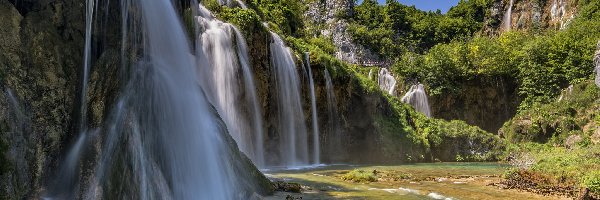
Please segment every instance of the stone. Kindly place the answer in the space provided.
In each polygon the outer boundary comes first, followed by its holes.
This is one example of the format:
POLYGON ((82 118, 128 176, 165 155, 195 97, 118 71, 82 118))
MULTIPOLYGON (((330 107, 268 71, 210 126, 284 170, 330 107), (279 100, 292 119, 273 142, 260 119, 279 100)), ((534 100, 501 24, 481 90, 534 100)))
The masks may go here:
POLYGON ((600 40, 597 45, 597 52, 596 50, 594 58, 595 70, 596 75, 595 78, 595 83, 599 88, 600 86, 600 40))

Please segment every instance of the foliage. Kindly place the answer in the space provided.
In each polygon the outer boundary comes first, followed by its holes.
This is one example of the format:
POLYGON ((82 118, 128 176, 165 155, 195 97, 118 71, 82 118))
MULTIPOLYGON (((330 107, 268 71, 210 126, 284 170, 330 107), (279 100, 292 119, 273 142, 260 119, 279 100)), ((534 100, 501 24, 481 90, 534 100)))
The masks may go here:
POLYGON ((582 178, 582 180, 583 186, 584 186, 590 189, 590 191, 596 193, 600 193, 600 170, 596 170, 592 171, 586 176, 582 178))
POLYGON ((249 2, 248 7, 254 9, 262 19, 277 25, 280 30, 285 34, 291 36, 303 36, 303 24, 302 15, 305 9, 306 9, 302 2, 297 0, 253 0, 249 2))
POLYGON ((591 135, 591 131, 584 132, 584 128, 590 124, 595 124, 600 125, 596 120, 600 114, 597 112, 600 108, 600 90, 591 81, 572 86, 572 90, 567 89, 563 91, 561 97, 553 102, 548 104, 534 104, 531 108, 522 111, 510 121, 504 124, 500 132, 504 137, 510 141, 515 142, 531 141, 543 143, 549 142, 556 145, 562 145, 569 135, 578 134, 583 136, 587 140, 589 135, 591 135))
MULTIPOLYGON (((588 188, 593 192, 598 193, 600 178, 600 145, 593 145, 585 148, 569 149, 562 147, 558 147, 548 144, 527 143, 517 144, 513 151, 513 155, 516 151, 525 152, 536 160, 529 169, 523 169, 549 178, 551 182, 560 183, 573 183, 588 188)), ((514 172, 516 168, 508 171, 514 172)))
POLYGON ((367 171, 358 169, 356 169, 347 173, 341 177, 343 180, 356 182, 363 183, 373 182, 377 181, 377 175, 371 171, 367 171))
POLYGON ((449 10, 448 15, 442 15, 440 11, 434 12, 426 12, 418 10, 414 6, 410 7, 401 4, 397 1, 391 0, 386 1, 386 5, 380 5, 374 0, 365 0, 359 5, 355 7, 355 12, 350 21, 349 30, 355 41, 367 47, 386 58, 395 58, 408 51, 423 52, 437 44, 470 37, 481 28, 490 0, 478 0, 462 1, 456 6, 449 10))

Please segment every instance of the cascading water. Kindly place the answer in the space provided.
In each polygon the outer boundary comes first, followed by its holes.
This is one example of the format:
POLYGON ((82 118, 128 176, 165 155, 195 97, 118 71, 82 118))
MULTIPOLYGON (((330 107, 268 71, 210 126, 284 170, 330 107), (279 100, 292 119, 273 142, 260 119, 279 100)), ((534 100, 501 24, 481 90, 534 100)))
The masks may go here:
POLYGON ((307 71, 308 71, 311 100, 312 121, 313 137, 313 164, 320 164, 320 138, 319 140, 320 135, 319 133, 317 113, 316 101, 314 85, 314 81, 310 64, 310 56, 309 52, 305 52, 305 60, 307 71))
POLYGON ((197 18, 200 27, 204 29, 203 33, 199 36, 202 43, 202 47, 211 65, 205 65, 200 68, 201 74, 201 78, 205 83, 208 95, 228 127, 229 132, 237 142, 241 150, 248 155, 257 166, 264 166, 264 154, 263 139, 262 116, 256 95, 256 90, 249 64, 246 41, 236 27, 230 24, 222 22, 214 18, 213 16, 204 6, 200 5, 200 14, 197 18), (238 80, 241 77, 243 81, 238 80))
POLYGON ((391 95, 395 95, 396 81, 392 74, 385 68, 381 68, 379 72, 378 82, 381 89, 390 94, 391 95))
POLYGON ((78 165, 82 154, 84 145, 88 137, 87 122, 87 103, 86 99, 88 87, 88 81, 91 68, 91 43, 93 18, 97 5, 97 0, 86 0, 86 15, 84 49, 82 78, 80 94, 80 102, 79 125, 78 130, 79 134, 78 138, 70 149, 66 156, 54 181, 49 190, 49 195, 66 199, 73 198, 76 192, 74 188, 77 188, 79 171, 78 165))
POLYGON ((504 15, 503 20, 503 27, 505 31, 509 31, 511 30, 512 22, 512 12, 514 0, 510 0, 508 9, 504 15))
MULTIPOLYGON (((123 59, 123 66, 129 67, 127 84, 122 87, 117 103, 100 132, 104 135, 101 155, 91 177, 84 182, 86 191, 79 197, 86 199, 112 199, 119 198, 142 199, 241 199, 239 188, 233 183, 239 183, 231 162, 233 153, 223 125, 207 100, 198 77, 197 68, 208 63, 197 63, 180 21, 170 0, 123 0, 122 5, 124 27, 133 34, 140 33, 142 37, 136 36, 123 36, 123 43, 127 42, 126 38, 133 38, 127 46, 130 51, 122 53, 138 59, 129 61, 123 59)), ((65 195, 58 195, 59 199, 65 195)))
POLYGON ((431 117, 431 113, 430 108, 428 101, 428 97, 425 90, 424 86, 422 84, 419 84, 411 86, 410 90, 402 97, 401 101, 405 103, 409 104, 417 111, 422 113, 428 117, 431 117))
POLYGON ((327 69, 325 69, 324 74, 326 86, 327 96, 327 101, 329 118, 328 131, 329 137, 327 137, 331 140, 328 141, 329 153, 333 157, 337 158, 342 155, 341 148, 341 137, 342 139, 341 133, 338 113, 337 106, 337 102, 334 91, 334 88, 331 77, 327 69))
POLYGON ((372 78, 373 69, 370 69, 368 75, 368 79, 371 80, 372 78))
POLYGON ((301 106, 300 85, 299 76, 296 70, 293 55, 291 51, 277 34, 271 32, 272 41, 270 45, 271 61, 276 89, 278 105, 277 103, 279 126, 279 130, 280 139, 279 143, 280 163, 285 166, 290 167, 299 166, 308 164, 308 142, 302 105, 301 106))

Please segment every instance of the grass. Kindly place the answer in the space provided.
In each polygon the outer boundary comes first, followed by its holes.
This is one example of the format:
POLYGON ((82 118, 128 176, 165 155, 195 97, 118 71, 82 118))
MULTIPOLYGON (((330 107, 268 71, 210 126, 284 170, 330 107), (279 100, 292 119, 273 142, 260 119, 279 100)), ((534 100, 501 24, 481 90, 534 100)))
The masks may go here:
POLYGON ((359 169, 357 169, 349 172, 342 176, 342 178, 343 180, 361 183, 377 182, 377 175, 372 171, 367 171, 359 169))

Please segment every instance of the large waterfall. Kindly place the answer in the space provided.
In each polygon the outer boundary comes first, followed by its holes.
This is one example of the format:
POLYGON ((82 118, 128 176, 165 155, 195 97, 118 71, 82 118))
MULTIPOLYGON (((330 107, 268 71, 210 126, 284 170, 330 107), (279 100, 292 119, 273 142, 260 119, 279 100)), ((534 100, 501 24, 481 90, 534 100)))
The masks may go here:
POLYGON ((416 111, 423 113, 426 117, 431 117, 431 113, 430 108, 428 101, 428 97, 425 90, 424 86, 421 84, 417 84, 412 86, 411 87, 407 93, 402 97, 401 101, 410 105, 415 108, 416 111))
POLYGON ((216 107, 226 124, 230 134, 237 142, 241 150, 248 155, 257 166, 264 166, 264 156, 262 118, 262 114, 257 101, 256 90, 249 64, 246 41, 236 27, 230 24, 215 19, 211 13, 204 7, 200 5, 200 16, 196 18, 200 26, 204 30, 201 35, 202 47, 208 59, 210 65, 201 65, 201 79, 207 84, 204 84, 211 100, 216 107))
POLYGON ((320 162, 320 141, 319 136, 320 138, 318 123, 317 110, 315 92, 313 75, 312 74, 312 70, 310 64, 310 56, 309 52, 305 52, 305 63, 307 70, 309 79, 309 83, 311 99, 312 124, 313 134, 313 163, 315 164, 319 164, 320 162))
POLYGON ((288 167, 305 165, 309 164, 308 153, 308 141, 304 116, 301 102, 299 77, 291 50, 287 47, 279 36, 272 32, 271 35, 273 40, 270 45, 271 62, 275 84, 275 91, 278 103, 277 103, 279 127, 279 158, 280 164, 288 167))
MULTIPOLYGON (((217 111, 213 110, 202 88, 206 88, 198 77, 198 67, 205 68, 208 63, 198 63, 194 55, 181 23, 170 0, 123 0, 122 5, 124 27, 129 28, 122 33, 132 33, 123 37, 123 57, 136 59, 124 60, 123 66, 128 68, 121 71, 128 73, 116 104, 103 127, 96 135, 103 135, 102 149, 88 180, 83 181, 79 191, 70 191, 66 194, 61 190, 49 191, 49 198, 70 199, 76 196, 86 199, 111 199, 120 198, 143 199, 240 199, 240 182, 231 162, 233 153, 229 146, 225 127, 218 118, 217 111)), ((90 146, 84 141, 77 141, 74 150, 81 151, 82 146, 90 146)))
POLYGON ((391 95, 395 95, 396 83, 396 81, 392 74, 385 68, 381 68, 379 72, 378 79, 378 81, 380 88, 386 92, 391 95))

